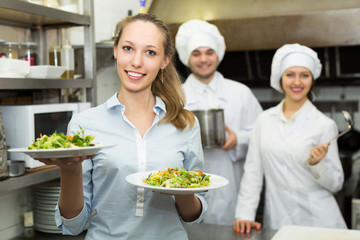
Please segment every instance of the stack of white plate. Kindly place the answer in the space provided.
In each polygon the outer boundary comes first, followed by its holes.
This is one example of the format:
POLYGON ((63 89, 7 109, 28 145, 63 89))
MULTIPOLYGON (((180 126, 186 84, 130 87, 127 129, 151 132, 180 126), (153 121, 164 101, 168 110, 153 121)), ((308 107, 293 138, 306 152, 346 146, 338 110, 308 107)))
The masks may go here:
POLYGON ((42 232, 51 233, 61 233, 61 230, 58 229, 55 222, 55 207, 58 201, 60 189, 60 185, 59 181, 53 181, 37 185, 36 185, 34 189, 35 193, 35 229, 42 232))

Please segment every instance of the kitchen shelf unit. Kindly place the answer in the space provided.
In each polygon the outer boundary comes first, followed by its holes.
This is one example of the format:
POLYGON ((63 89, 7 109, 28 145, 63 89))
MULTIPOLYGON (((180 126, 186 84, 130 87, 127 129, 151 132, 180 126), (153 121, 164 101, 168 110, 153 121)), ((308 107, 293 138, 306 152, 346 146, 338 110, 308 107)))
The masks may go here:
POLYGON ((29 172, 24 175, 16 177, 10 177, 1 181, 0 182, 0 194, 5 194, 11 191, 12 191, 28 187, 45 182, 51 181, 54 180, 59 179, 60 175, 59 169, 56 167, 47 166, 47 168, 38 170, 33 172, 29 172))
POLYGON ((84 67, 83 78, 79 79, 44 79, 0 78, 0 91, 9 90, 53 89, 76 88, 82 88, 86 89, 86 101, 95 105, 96 95, 96 56, 94 30, 94 19, 93 0, 84 0, 84 14, 78 14, 18 0, 0 0, 0 25, 18 27, 31 30, 32 35, 35 41, 38 42, 39 64, 46 64, 48 49, 46 42, 46 30, 51 29, 57 29, 81 26, 84 30, 84 67))
MULTIPOLYGON (((0 0, 0 25, 30 29, 32 40, 38 43, 38 58, 40 65, 46 65, 48 51, 46 31, 50 29, 58 29, 81 26, 83 29, 84 42, 83 49, 83 77, 79 79, 48 79, 26 78, 0 78, 0 93, 15 92, 20 92, 24 90, 55 89, 77 88, 82 89, 86 89, 86 97, 85 101, 90 102, 95 105, 96 95, 96 58, 94 28, 94 17, 93 0, 84 0, 84 14, 78 14, 47 7, 18 0, 0 0)), ((10 178, 0 181, 0 194, 60 178, 58 168, 54 168, 28 173, 22 176, 10 178)))

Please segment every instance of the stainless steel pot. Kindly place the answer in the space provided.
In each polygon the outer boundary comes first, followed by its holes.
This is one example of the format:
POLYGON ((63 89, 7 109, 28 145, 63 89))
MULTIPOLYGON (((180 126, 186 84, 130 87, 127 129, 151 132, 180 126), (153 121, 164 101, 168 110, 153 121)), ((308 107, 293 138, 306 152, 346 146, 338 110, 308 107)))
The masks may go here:
POLYGON ((24 174, 25 174, 25 161, 17 160, 10 160, 12 161, 7 161, 8 168, 8 172, 10 177, 15 177, 20 176, 24 174))
POLYGON ((199 121, 200 125, 202 145, 206 149, 222 147, 225 143, 225 130, 224 113, 223 109, 210 109, 206 110, 196 110, 192 111, 199 121))

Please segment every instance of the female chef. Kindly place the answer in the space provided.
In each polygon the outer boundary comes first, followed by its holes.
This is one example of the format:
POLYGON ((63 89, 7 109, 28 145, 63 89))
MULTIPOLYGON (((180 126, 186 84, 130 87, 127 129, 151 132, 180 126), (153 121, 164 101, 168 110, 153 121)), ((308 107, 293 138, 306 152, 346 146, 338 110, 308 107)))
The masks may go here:
POLYGON ((264 177, 266 185, 264 215, 263 223, 265 228, 278 229, 284 225, 300 225, 335 228, 347 228, 333 194, 341 189, 344 179, 343 170, 338 154, 338 150, 336 140, 329 145, 325 143, 338 134, 338 130, 334 121, 324 115, 313 105, 311 92, 314 82, 320 75, 322 66, 316 52, 309 48, 298 44, 286 44, 277 50, 272 60, 271 87, 285 95, 284 99, 276 106, 261 113, 257 119, 254 128, 244 168, 245 172, 241 182, 235 214, 234 230, 238 232, 249 232, 252 227, 259 229, 261 224, 254 221, 264 177))

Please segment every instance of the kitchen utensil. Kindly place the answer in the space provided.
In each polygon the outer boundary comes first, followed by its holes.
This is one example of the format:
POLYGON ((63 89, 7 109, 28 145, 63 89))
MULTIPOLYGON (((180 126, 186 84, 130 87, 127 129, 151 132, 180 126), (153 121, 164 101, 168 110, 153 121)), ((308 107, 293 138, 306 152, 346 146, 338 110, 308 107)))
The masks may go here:
POLYGON ((24 174, 25 174, 25 161, 15 160, 10 160, 12 161, 7 161, 8 168, 8 172, 10 177, 15 177, 20 176, 24 174))
POLYGON ((200 125, 202 145, 206 149, 222 147, 225 143, 225 130, 224 113, 223 109, 210 109, 206 110, 196 110, 192 111, 199 121, 200 125))
POLYGON ((345 130, 341 133, 333 138, 326 143, 329 143, 334 140, 340 137, 346 133, 350 131, 353 125, 353 121, 351 115, 346 111, 342 111, 342 113, 348 125, 348 129, 345 130))
POLYGON ((0 78, 25 78, 26 75, 29 74, 30 70, 30 63, 27 61, 19 59, 1 58, 0 59, 0 78))
MULTIPOLYGON (((343 116, 346 121, 348 125, 348 128, 336 136, 331 139, 327 142, 324 144, 329 144, 334 140, 342 136, 346 133, 350 131, 351 130, 353 125, 353 121, 351 115, 346 111, 342 111, 343 116)), ((308 159, 308 163, 312 161, 313 157, 311 155, 308 159)))

